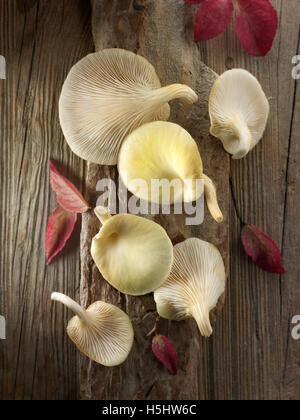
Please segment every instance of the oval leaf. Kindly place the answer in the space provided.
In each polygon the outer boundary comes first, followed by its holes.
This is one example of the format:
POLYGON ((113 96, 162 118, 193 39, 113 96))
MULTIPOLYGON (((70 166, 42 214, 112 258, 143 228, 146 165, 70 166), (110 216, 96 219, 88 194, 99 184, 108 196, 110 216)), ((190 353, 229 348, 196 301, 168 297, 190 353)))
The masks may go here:
POLYGON ((80 213, 84 213, 89 210, 89 206, 87 202, 86 202, 81 194, 73 184, 66 178, 59 173, 54 164, 52 160, 50 160, 50 181, 52 189, 56 192, 57 198, 58 203, 66 210, 72 212, 80 213))
POLYGON ((282 274, 286 272, 282 265, 282 260, 281 253, 274 241, 257 227, 253 225, 247 225, 243 228, 241 237, 243 246, 245 251, 259 267, 268 272, 282 274))
POLYGON ((234 8, 232 0, 206 0, 203 4, 198 11, 196 16, 194 28, 194 38, 196 43, 202 40, 208 40, 214 38, 219 35, 223 33, 230 23, 233 17, 234 12, 234 8))
POLYGON ((272 5, 269 0, 237 0, 238 8, 238 14, 235 21, 235 30, 240 41, 244 49, 250 54, 256 56, 265 56, 271 48, 275 37, 278 26, 278 16, 277 12, 272 5))
POLYGON ((74 229, 77 219, 77 214, 75 213, 69 212, 59 205, 50 215, 49 217, 46 234, 46 240, 45 244, 46 248, 46 257, 48 266, 52 262, 53 258, 63 249, 67 241, 70 237, 74 229))
POLYGON ((178 368, 177 355, 175 350, 170 340, 163 335, 159 334, 153 338, 152 345, 152 350, 157 359, 174 375, 176 375, 178 368))

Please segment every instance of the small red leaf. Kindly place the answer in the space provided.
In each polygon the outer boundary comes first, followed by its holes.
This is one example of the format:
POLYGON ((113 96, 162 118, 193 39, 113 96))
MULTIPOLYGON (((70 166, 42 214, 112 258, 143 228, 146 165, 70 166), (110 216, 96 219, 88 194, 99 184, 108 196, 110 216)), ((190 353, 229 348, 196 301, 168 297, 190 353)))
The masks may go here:
POLYGON ((241 237, 243 246, 245 251, 259 267, 268 272, 282 274, 286 272, 282 265, 282 260, 281 253, 275 242, 257 227, 253 225, 247 225, 243 228, 241 237))
POLYGON ((48 266, 52 262, 53 258, 63 249, 67 241, 72 233, 77 220, 77 214, 70 212, 66 210, 60 206, 59 206, 50 214, 47 227, 45 244, 46 248, 46 257, 48 266))
POLYGON ((89 210, 89 206, 87 202, 86 202, 81 194, 73 184, 66 178, 59 173, 54 164, 52 160, 50 160, 50 181, 52 189, 56 192, 57 198, 58 203, 66 210, 72 212, 80 213, 84 213, 89 210))
POLYGON ((214 38, 219 35, 223 33, 232 20, 234 12, 234 8, 232 0, 206 0, 200 8, 197 13, 195 21, 194 30, 194 38, 196 43, 202 40, 208 40, 214 38))
POLYGON ((199 4, 205 1, 206 0, 185 0, 185 3, 188 4, 199 4))
POLYGON ((256 56, 265 56, 271 48, 275 37, 278 26, 278 16, 277 12, 272 5, 269 0, 237 0, 238 6, 238 14, 235 21, 235 30, 240 41, 244 49, 250 54, 256 56))
POLYGON ((152 350, 157 359, 174 375, 176 375, 178 369, 178 365, 176 352, 170 340, 166 336, 159 334, 153 338, 152 345, 152 350))

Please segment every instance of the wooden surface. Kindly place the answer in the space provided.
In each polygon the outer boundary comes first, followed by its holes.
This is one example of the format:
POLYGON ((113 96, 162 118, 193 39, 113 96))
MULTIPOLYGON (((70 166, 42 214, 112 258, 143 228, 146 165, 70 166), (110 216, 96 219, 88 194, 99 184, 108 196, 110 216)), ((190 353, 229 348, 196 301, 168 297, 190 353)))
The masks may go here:
MULTIPOLYGON (((96 50, 113 47, 125 48, 143 55, 154 65, 163 86, 174 83, 184 83, 192 87, 199 96, 199 102, 189 107, 177 101, 169 103, 172 109, 171 120, 185 127, 197 142, 203 159, 204 170, 215 182, 218 187, 218 197, 224 216, 224 223, 217 224, 206 209, 204 223, 199 226, 186 226, 185 215, 151 216, 152 220, 161 224, 168 232, 174 244, 190 237, 199 237, 214 243, 222 252, 227 269, 229 261, 229 157, 224 151, 220 143, 209 136, 208 100, 210 91, 216 78, 216 74, 201 63, 199 51, 193 40, 191 27, 192 9, 188 9, 181 3, 174 7, 174 0, 152 0, 134 7, 131 1, 122 1, 122 8, 118 0, 94 0, 92 12, 92 26, 96 50), (185 30, 189 24, 190 30, 185 30)), ((205 394, 208 375, 202 368, 206 365, 205 356, 210 353, 210 342, 201 338, 194 319, 179 323, 160 320, 160 332, 167 335, 174 343, 179 356, 179 373, 174 377, 156 361, 151 349, 151 338, 145 336, 153 328, 157 315, 153 294, 143 297, 134 297, 122 295, 110 286, 100 274, 90 255, 91 241, 99 230, 99 223, 92 212, 83 216, 82 235, 82 266, 81 293, 82 303, 85 307, 97 300, 103 300, 120 306, 129 316, 133 323, 135 336, 134 345, 129 357, 122 366, 114 368, 105 368, 81 356, 80 381, 82 399, 196 399, 205 394)), ((113 178, 117 184, 118 175, 115 167, 105 167, 91 164, 88 168, 86 184, 88 191, 87 200, 93 208, 99 195, 96 191, 97 182, 104 178, 113 178)), ((213 362, 217 361, 219 352, 224 351, 222 337, 216 333, 213 341, 215 349, 211 354, 213 362)))
POLYGON ((84 163, 72 154, 63 138, 58 119, 58 100, 62 84, 71 66, 93 49, 90 27, 90 8, 81 0, 58 1, 50 0, 31 1, 0 0, 0 52, 7 60, 7 81, 0 80, 1 104, 1 205, 1 259, 0 314, 5 316, 7 323, 7 339, 0 342, 0 398, 17 399, 60 399, 77 397, 77 352, 65 334, 65 327, 70 315, 62 306, 49 303, 51 291, 63 292, 79 298, 80 263, 79 254, 80 223, 77 228, 67 249, 50 267, 46 267, 44 243, 48 215, 56 206, 55 194, 49 190, 48 160, 51 156, 58 161, 62 172, 81 189, 83 185, 84 163))
MULTIPOLYGON (((71 314, 57 305, 53 307, 48 300, 51 290, 63 291, 78 297, 80 280, 79 267, 79 228, 68 248, 49 269, 44 266, 44 232, 49 211, 55 208, 55 197, 49 190, 47 160, 51 155, 62 163, 62 172, 83 189, 84 164, 71 153, 63 139, 57 120, 57 102, 62 82, 72 64, 92 50, 87 1, 79 0, 24 1, 0 0, 0 53, 7 58, 7 81, 0 80, 1 104, 1 265, 0 314, 6 316, 8 340, 0 342, 0 398, 21 399, 69 399, 77 397, 76 351, 67 338, 63 328, 71 314)), ((242 67, 249 70, 259 78, 271 102, 271 116, 264 139, 248 157, 241 161, 231 161, 231 270, 224 310, 216 325, 216 334, 222 346, 222 352, 210 341, 209 353, 201 354, 206 381, 198 387, 200 399, 300 399, 299 350, 300 342, 291 338, 291 318, 300 313, 299 270, 299 248, 300 240, 298 216, 300 211, 299 147, 300 141, 300 104, 299 83, 291 78, 291 58, 299 53, 299 33, 300 11, 298 0, 272 0, 279 13, 280 27, 272 51, 264 58, 249 57, 242 49, 231 27, 217 39, 199 44, 201 59, 218 73, 232 67, 242 67), (266 274, 254 266, 243 253, 240 246, 240 217, 245 221, 255 223, 271 235, 282 248, 287 274, 280 276, 266 274)), ((135 0, 136 7, 143 7, 142 0, 135 0)))

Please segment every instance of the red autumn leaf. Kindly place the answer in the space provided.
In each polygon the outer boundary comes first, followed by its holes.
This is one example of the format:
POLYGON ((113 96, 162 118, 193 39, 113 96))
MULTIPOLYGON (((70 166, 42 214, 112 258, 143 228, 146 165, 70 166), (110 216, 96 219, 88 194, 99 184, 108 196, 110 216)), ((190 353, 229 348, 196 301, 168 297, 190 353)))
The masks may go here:
POLYGON ((163 335, 159 334, 153 338, 152 345, 152 350, 157 359, 174 375, 176 375, 178 368, 177 355, 172 343, 168 338, 163 335))
POLYGON ((81 194, 73 184, 66 178, 59 173, 54 164, 52 160, 50 160, 50 181, 52 189, 56 192, 57 198, 58 203, 66 210, 72 212, 80 213, 84 213, 89 210, 89 206, 87 202, 86 202, 81 194))
POLYGON ((206 0, 185 0, 185 3, 188 4, 199 4, 205 1, 206 0))
POLYGON ((241 237, 243 246, 245 251, 259 267, 268 272, 282 274, 286 272, 282 265, 282 260, 281 253, 274 241, 257 227, 253 225, 247 225, 243 228, 241 237))
POLYGON ((46 249, 46 257, 48 266, 52 262, 53 258, 63 249, 67 241, 71 235, 73 231, 75 224, 77 220, 77 214, 66 210, 63 207, 59 206, 50 214, 49 218, 46 233, 46 239, 45 243, 46 249))
POLYGON ((235 30, 240 41, 244 49, 250 54, 256 56, 265 56, 271 48, 278 28, 278 16, 277 12, 272 5, 269 0, 237 0, 238 6, 238 14, 235 21, 235 30))
POLYGON ((275 37, 278 26, 278 15, 276 11, 269 0, 185 0, 185 4, 198 4, 203 3, 197 13, 195 21, 194 32, 195 42, 211 39, 223 33, 232 20, 235 8, 237 12, 237 16, 235 22, 235 30, 240 41, 244 49, 250 54, 257 56, 265 56, 271 48, 275 37))
POLYGON ((195 21, 194 30, 194 38, 196 42, 203 40, 208 40, 214 38, 223 33, 232 20, 234 12, 234 8, 232 0, 206 0, 200 8, 197 13, 195 21))

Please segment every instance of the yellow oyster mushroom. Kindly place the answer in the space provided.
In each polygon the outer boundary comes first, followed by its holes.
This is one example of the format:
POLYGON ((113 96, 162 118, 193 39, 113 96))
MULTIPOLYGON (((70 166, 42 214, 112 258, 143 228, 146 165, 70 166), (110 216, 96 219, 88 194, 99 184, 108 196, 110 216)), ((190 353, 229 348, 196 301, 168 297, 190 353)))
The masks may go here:
POLYGON ((181 243, 177 244, 174 248, 174 261, 170 275, 164 284, 154 292, 154 297, 157 307, 158 314, 162 317, 171 320, 181 321, 187 318, 194 318, 198 325, 201 334, 208 338, 213 332, 210 321, 210 312, 215 309, 221 296, 225 293, 226 277, 224 264, 220 253, 214 245, 196 238, 190 238, 181 243))
POLYGON ((121 179, 128 190, 141 199, 160 204, 171 204, 183 201, 188 202, 196 201, 204 191, 208 207, 213 218, 218 222, 222 222, 223 216, 218 205, 215 184, 203 172, 202 160, 196 143, 187 131, 177 124, 160 121, 144 124, 128 136, 121 147, 118 163, 118 168, 121 179), (163 185, 166 180, 169 185, 169 190, 164 190, 163 185), (160 185, 154 181, 159 181, 160 185))
POLYGON ((178 98, 186 103, 191 104, 197 101, 198 97, 192 89, 185 85, 175 84, 162 88, 154 67, 144 58, 129 51, 118 49, 106 49, 87 56, 77 63, 71 70, 63 86, 59 104, 59 113, 61 126, 65 137, 72 151, 80 157, 94 163, 106 165, 115 165, 121 144, 127 135, 142 124, 156 120, 167 120, 170 115, 169 101, 178 98))
POLYGON ((107 210, 101 207, 96 207, 95 212, 102 224, 102 226, 98 234, 93 238, 91 250, 91 254, 99 270, 105 279, 116 289, 126 294, 135 296, 144 295, 154 291, 157 288, 166 280, 170 272, 173 260, 173 248, 172 243, 166 232, 161 226, 154 222, 134 215, 126 214, 122 214, 111 216, 108 214, 107 210))
POLYGON ((115 306, 104 302, 98 301, 89 306, 89 308, 85 310, 77 303, 64 294, 54 292, 51 296, 51 300, 64 304, 76 314, 69 322, 67 328, 67 333, 80 351, 94 361, 105 366, 116 366, 122 364, 128 356, 132 348, 134 336, 132 324, 129 318, 122 310, 115 306))
POLYGON ((261 139, 264 133, 269 116, 270 106, 265 94, 260 84, 256 78, 246 70, 240 69, 234 69, 226 72, 217 79, 211 91, 209 102, 209 110, 211 121, 211 126, 210 130, 211 134, 221 140, 226 151, 232 155, 233 159, 239 159, 245 157, 249 151, 253 149, 261 139))

